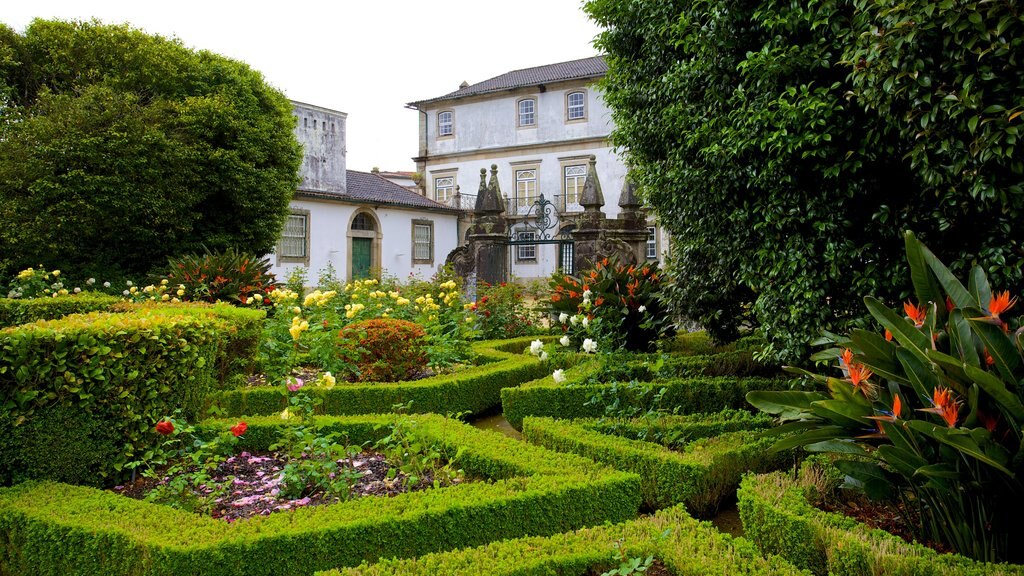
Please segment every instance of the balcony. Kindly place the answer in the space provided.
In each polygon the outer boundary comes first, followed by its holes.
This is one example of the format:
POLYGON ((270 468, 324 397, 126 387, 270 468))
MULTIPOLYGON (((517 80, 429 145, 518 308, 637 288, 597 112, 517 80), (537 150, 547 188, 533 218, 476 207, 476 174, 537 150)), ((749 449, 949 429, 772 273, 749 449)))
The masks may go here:
POLYGON ((477 195, 473 194, 457 194, 441 202, 441 203, 451 208, 466 211, 472 211, 475 206, 477 195))

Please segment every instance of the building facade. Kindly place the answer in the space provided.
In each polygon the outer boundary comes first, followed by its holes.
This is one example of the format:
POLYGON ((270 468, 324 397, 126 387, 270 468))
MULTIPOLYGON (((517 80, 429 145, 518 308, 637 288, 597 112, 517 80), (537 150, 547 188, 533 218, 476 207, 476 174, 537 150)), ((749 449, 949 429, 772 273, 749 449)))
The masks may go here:
POLYGON ((386 274, 402 278, 412 275, 427 278, 435 273, 449 252, 458 245, 457 229, 458 211, 409 190, 376 174, 347 170, 346 163, 345 113, 298 102, 293 102, 297 122, 294 134, 305 150, 300 170, 301 182, 290 205, 291 209, 275 252, 271 255, 272 271, 280 278, 286 278, 297 268, 307 268, 310 281, 315 282, 320 271, 332 268, 339 279, 348 280, 386 274))
MULTIPOLYGON (((419 151, 414 160, 422 178, 421 193, 435 202, 471 210, 480 181, 480 170, 497 164, 499 182, 505 205, 505 214, 512 219, 511 240, 527 241, 545 233, 536 227, 536 203, 541 196, 551 204, 557 215, 554 233, 571 229, 583 210, 579 203, 591 156, 596 158, 596 170, 606 198, 605 213, 610 219, 618 216, 618 195, 626 179, 626 166, 608 141, 613 127, 611 115, 594 83, 608 70, 602 57, 595 57, 514 71, 472 85, 465 83, 452 93, 407 104, 419 112, 419 151)), ((525 279, 546 277, 556 270, 560 262, 558 245, 525 243, 511 246, 508 267, 512 275, 525 279)), ((653 260, 660 259, 668 243, 652 221, 646 254, 653 260)), ((468 229, 468 218, 460 220, 460 235, 468 229)))

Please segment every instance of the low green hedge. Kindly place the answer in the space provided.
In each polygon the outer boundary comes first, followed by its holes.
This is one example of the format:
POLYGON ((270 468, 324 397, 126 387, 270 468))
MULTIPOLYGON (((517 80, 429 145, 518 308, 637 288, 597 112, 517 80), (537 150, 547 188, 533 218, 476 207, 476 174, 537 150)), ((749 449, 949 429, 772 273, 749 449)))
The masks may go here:
POLYGON ((152 428, 158 419, 179 409, 186 418, 198 418, 209 391, 215 387, 218 350, 230 328, 226 322, 210 314, 142 310, 129 314, 95 312, 0 329, 0 439, 0 483, 5 484, 28 478, 44 478, 79 484, 96 485, 111 481, 134 456, 152 441, 152 428))
POLYGON ((0 298, 0 328, 43 320, 57 319, 70 314, 79 314, 100 311, 106 311, 121 300, 116 297, 96 292, 84 292, 79 294, 41 298, 0 298))
MULTIPOLYGON (((639 479, 635 474, 615 471, 578 456, 563 455, 435 415, 413 415, 418 435, 428 441, 437 440, 450 452, 461 450, 457 466, 489 480, 385 498, 369 497, 332 505, 306 508, 230 523, 128 498, 113 493, 49 482, 30 482, 0 491, 0 573, 27 575, 59 574, 116 576, 191 575, 260 576, 305 575, 335 567, 356 565, 384 557, 407 557, 529 535, 548 535, 606 522, 621 522, 635 517, 640 504, 639 479)), ((346 432, 354 442, 374 433, 374 428, 394 422, 397 415, 326 418, 320 422, 346 432)), ((249 430, 242 438, 244 446, 262 443, 282 425, 279 417, 248 418, 249 430)), ((227 420, 205 425, 224 427, 234 422, 227 420)))
MULTIPOLYGON (((639 474, 645 508, 656 509, 684 503, 691 514, 700 517, 710 517, 716 513, 721 502, 733 495, 743 473, 777 469, 791 463, 790 454, 769 452, 776 438, 758 438, 755 429, 769 427, 771 422, 762 422, 754 418, 727 414, 722 416, 720 424, 713 422, 714 416, 702 415, 695 417, 668 417, 656 426, 669 431, 678 426, 681 432, 692 438, 678 450, 669 449, 661 444, 608 434, 617 431, 610 423, 590 420, 558 420, 530 417, 523 421, 523 435, 528 441, 557 451, 575 453, 612 466, 639 474), (740 430, 722 433, 723 428, 740 430)), ((634 421, 624 430, 639 433, 646 424, 634 421)))
POLYGON ((690 518, 681 507, 659 511, 652 517, 622 524, 592 528, 546 537, 535 537, 492 543, 481 547, 427 555, 414 559, 391 559, 357 567, 321 572, 317 576, 513 576, 585 576, 618 567, 618 562, 612 561, 620 552, 628 558, 653 556, 659 559, 677 576, 719 574, 743 574, 751 576, 808 574, 776 557, 765 559, 749 541, 719 533, 713 526, 690 518))
MULTIPOLYGON (((537 336, 498 341, 489 341, 475 344, 474 349, 480 358, 486 358, 488 363, 460 370, 452 374, 445 374, 413 381, 392 383, 339 383, 331 389, 307 387, 309 395, 323 399, 317 411, 324 414, 345 415, 393 412, 395 406, 412 402, 410 412, 449 414, 465 412, 477 414, 500 405, 500 392, 503 388, 512 387, 549 373, 550 366, 523 352, 537 336)), ((281 393, 281 386, 261 386, 228 391, 211 396, 210 404, 226 415, 267 415, 281 412, 287 405, 287 400, 281 393)))
POLYGON ((788 383, 781 379, 723 377, 711 378, 686 378, 644 383, 624 383, 573 385, 569 383, 556 384, 550 376, 517 387, 501 390, 501 401, 505 417, 515 428, 520 429, 525 416, 543 416, 568 419, 605 417, 607 406, 627 406, 639 412, 655 409, 677 410, 679 414, 719 411, 726 408, 747 408, 745 396, 750 390, 788 390, 788 383))
POLYGON ((921 576, 937 574, 963 576, 1023 575, 1024 566, 980 563, 955 554, 940 554, 922 545, 909 543, 884 531, 870 528, 846 516, 817 509, 806 498, 802 487, 790 474, 773 473, 745 477, 738 492, 739 509, 745 533, 765 554, 778 554, 798 566, 806 568, 819 575, 854 576, 884 574, 888 576, 921 576))

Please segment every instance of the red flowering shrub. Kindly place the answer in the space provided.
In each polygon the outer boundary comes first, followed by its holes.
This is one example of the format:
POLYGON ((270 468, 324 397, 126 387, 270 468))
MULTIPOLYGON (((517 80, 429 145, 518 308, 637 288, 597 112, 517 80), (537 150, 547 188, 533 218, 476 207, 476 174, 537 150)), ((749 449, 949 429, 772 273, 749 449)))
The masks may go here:
POLYGON ((230 249, 220 253, 207 252, 201 255, 189 255, 168 259, 168 273, 161 278, 168 280, 168 285, 175 289, 180 285, 184 285, 184 293, 180 299, 187 301, 205 301, 210 302, 225 301, 244 305, 251 295, 258 294, 265 299, 267 294, 276 288, 276 278, 270 271, 270 263, 268 259, 230 249))
POLYGON ((379 318, 353 323, 343 328, 339 333, 339 346, 344 357, 354 358, 359 372, 355 379, 364 382, 392 382, 410 379, 426 367, 427 362, 426 333, 423 328, 412 322, 396 319, 379 318))
POLYGON ((525 303, 522 287, 515 283, 504 283, 493 285, 483 282, 478 285, 478 300, 469 307, 477 314, 482 338, 487 339, 512 338, 540 333, 539 325, 534 315, 525 303))

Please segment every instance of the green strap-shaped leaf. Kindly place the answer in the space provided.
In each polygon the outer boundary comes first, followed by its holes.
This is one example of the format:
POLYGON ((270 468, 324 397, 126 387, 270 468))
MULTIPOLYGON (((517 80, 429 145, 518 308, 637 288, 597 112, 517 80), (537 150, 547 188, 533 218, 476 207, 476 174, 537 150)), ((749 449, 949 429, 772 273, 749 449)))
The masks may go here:
POLYGON ((1003 379, 1016 385, 1017 379, 1015 374, 1021 363, 1021 356, 1008 335, 1002 331, 1001 326, 996 325, 983 318, 972 318, 968 320, 973 330, 977 334, 995 362, 996 367, 1003 379))
POLYGON ((949 330, 947 331, 954 348, 965 363, 975 366, 980 366, 980 360, 971 328, 961 309, 957 308, 952 311, 949 318, 949 330))
POLYGON ((907 384, 907 378, 902 372, 896 357, 897 346, 892 342, 886 341, 882 336, 866 330, 857 329, 852 332, 852 340, 856 347, 862 351, 862 360, 873 372, 881 377, 907 384))
POLYGON ((780 440, 773 445, 771 450, 775 452, 786 450, 828 440, 832 440, 849 437, 848 431, 839 426, 824 426, 819 428, 796 434, 780 440))
POLYGON ((815 415, 841 426, 853 426, 872 427, 875 425, 867 417, 873 415, 873 410, 869 407, 840 400, 824 400, 811 403, 811 409, 815 415))
POLYGON ((919 303, 937 302, 944 302, 944 293, 940 284, 931 270, 926 258, 927 249, 914 235, 911 231, 905 231, 905 246, 908 263, 910 267, 912 284, 919 303))
POLYGON ((933 372, 931 363, 922 361, 918 356, 906 349, 900 348, 895 352, 908 378, 909 382, 923 403, 927 403, 932 397, 932 393, 934 389, 939 383, 937 375, 933 372))
MULTIPOLYGON (((1016 394, 1008 388, 1005 382, 993 374, 976 367, 965 364, 959 364, 966 378, 977 385, 995 400, 1004 411, 1015 420, 1019 421, 1024 420, 1024 405, 1016 394)), ((930 355, 935 357, 937 362, 945 366, 949 365, 951 360, 956 361, 951 357, 933 351, 930 355)))
POLYGON ((763 412, 779 416, 783 420, 793 420, 811 416, 811 406, 813 402, 828 399, 828 396, 818 392, 790 391, 751 391, 746 396, 746 401, 763 412))
POLYGON ((893 483, 885 471, 877 463, 871 462, 842 460, 835 462, 836 467, 847 476, 846 481, 847 486, 862 489, 870 498, 880 500, 888 499, 891 495, 893 483))
POLYGON ((834 378, 828 378, 828 387, 835 399, 870 409, 871 403, 863 394, 854 389, 850 381, 834 378))
POLYGON ((801 368, 790 366, 783 366, 783 371, 794 374, 808 377, 822 383, 826 382, 827 377, 817 374, 813 373, 801 368))
POLYGON ((959 472, 953 467, 947 464, 940 463, 923 466, 916 470, 916 474, 932 478, 951 479, 958 479, 960 476, 959 472))
POLYGON ((1008 461, 1008 457, 1005 451, 996 444, 992 444, 989 450, 984 450, 970 433, 956 429, 942 428, 928 422, 918 420, 907 423, 911 428, 957 450, 962 454, 975 459, 1010 476, 1012 478, 1016 476, 1005 465, 1008 461))
POLYGON ((892 333, 894 338, 903 346, 911 350, 920 356, 922 360, 926 359, 925 351, 931 347, 928 337, 907 320, 873 297, 867 296, 864 300, 869 311, 875 319, 892 333))
MULTIPOLYGON (((938 259, 928 248, 921 244, 920 246, 922 255, 937 280, 946 294, 948 294, 956 307, 963 308, 979 305, 967 289, 953 275, 946 266, 941 263, 938 259)), ((940 298, 936 303, 944 303, 944 298, 940 298)))
POLYGON ((850 440, 826 440, 819 442, 806 445, 805 448, 808 452, 818 452, 850 455, 865 456, 869 454, 856 443, 850 440))
POLYGON ((912 478, 918 469, 929 464, 929 462, 915 452, 891 445, 883 445, 878 448, 877 453, 880 459, 891 467, 901 475, 907 478, 912 478))
POLYGON ((980 266, 976 265, 972 267, 968 282, 968 290, 972 296, 980 306, 987 306, 990 301, 992 295, 990 286, 987 278, 983 270, 980 266))

